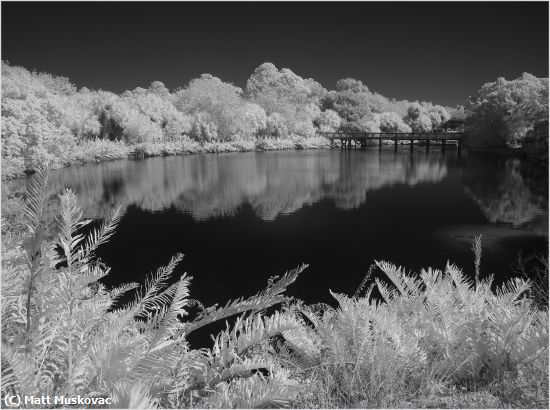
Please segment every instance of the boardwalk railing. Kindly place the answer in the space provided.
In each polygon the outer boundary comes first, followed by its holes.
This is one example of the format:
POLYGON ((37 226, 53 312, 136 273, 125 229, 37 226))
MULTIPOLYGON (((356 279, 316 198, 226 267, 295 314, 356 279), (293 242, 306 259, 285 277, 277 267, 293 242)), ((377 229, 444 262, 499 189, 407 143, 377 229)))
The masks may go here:
POLYGON ((444 152, 448 145, 452 146, 456 146, 459 154, 462 148, 462 142, 464 137, 464 133, 458 132, 432 132, 422 133, 382 132, 320 132, 318 134, 327 138, 335 145, 339 142, 341 149, 350 149, 355 148, 362 149, 366 149, 368 141, 377 141, 380 149, 382 148, 383 142, 389 140, 394 142, 395 151, 397 150, 399 141, 409 141, 411 150, 415 142, 422 143, 426 146, 427 152, 432 144, 439 145, 444 152))

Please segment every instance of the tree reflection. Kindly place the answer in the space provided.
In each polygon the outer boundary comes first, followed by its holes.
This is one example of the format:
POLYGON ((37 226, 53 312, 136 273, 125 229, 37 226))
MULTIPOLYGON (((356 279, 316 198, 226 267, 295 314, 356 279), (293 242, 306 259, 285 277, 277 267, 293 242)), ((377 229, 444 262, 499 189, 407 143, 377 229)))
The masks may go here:
POLYGON ((124 161, 93 166, 61 170, 52 174, 50 180, 52 199, 65 188, 72 188, 79 193, 87 217, 102 218, 108 214, 117 206, 125 207, 133 205, 149 211, 161 211, 166 208, 175 207, 199 220, 209 218, 234 215, 242 205, 249 204, 257 216, 265 220, 272 220, 281 214, 293 213, 303 207, 325 199, 331 199, 339 209, 356 208, 365 202, 367 192, 398 184, 412 185, 437 182, 447 175, 447 167, 442 157, 415 157, 405 153, 397 155, 390 152, 372 152, 360 153, 336 151, 319 152, 288 152, 190 156, 184 157, 156 158, 143 161, 124 161))
POLYGON ((501 159, 475 158, 471 158, 468 165, 463 171, 462 178, 466 191, 473 199, 491 222, 511 223, 514 227, 524 226, 529 227, 533 230, 546 233, 548 216, 548 176, 547 171, 539 173, 540 167, 537 168, 528 163, 515 158, 501 159))

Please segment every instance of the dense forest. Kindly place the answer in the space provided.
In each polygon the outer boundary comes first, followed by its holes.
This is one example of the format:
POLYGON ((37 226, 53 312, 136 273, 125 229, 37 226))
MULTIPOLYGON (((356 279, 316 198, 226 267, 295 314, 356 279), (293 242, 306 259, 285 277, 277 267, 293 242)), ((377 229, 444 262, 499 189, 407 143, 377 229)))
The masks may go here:
POLYGON ((529 130, 548 116, 548 79, 540 79, 527 74, 512 82, 500 78, 494 83, 485 84, 463 107, 452 108, 425 102, 389 99, 371 90, 360 81, 350 78, 339 80, 334 90, 328 90, 314 80, 303 78, 286 68, 278 70, 272 63, 265 63, 256 68, 248 80, 244 90, 209 74, 191 80, 186 86, 173 90, 167 89, 161 81, 155 81, 147 88, 138 87, 119 94, 100 90, 78 89, 66 78, 35 72, 2 61, 2 177, 10 177, 34 170, 39 166, 57 167, 123 158, 198 152, 243 151, 278 149, 327 147, 329 142, 317 132, 343 131, 400 132, 426 132, 436 129, 451 118, 466 119, 470 146, 497 147, 522 144, 529 130))

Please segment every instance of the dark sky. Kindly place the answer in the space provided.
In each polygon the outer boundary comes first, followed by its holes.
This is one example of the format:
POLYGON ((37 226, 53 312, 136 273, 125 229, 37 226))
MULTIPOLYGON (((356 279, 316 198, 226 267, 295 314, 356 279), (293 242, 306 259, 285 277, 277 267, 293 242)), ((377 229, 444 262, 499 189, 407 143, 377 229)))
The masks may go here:
POLYGON ((202 73, 211 73, 242 88, 255 67, 266 61, 272 62, 279 68, 286 67, 303 77, 312 77, 330 90, 339 78, 352 77, 360 79, 371 89, 389 97, 427 100, 446 105, 461 104, 483 84, 500 76, 511 79, 526 71, 540 77, 548 77, 548 2, 436 3, 332 3, 326 2, 224 3, 58 3, 2 2, 2 59, 13 64, 68 77, 78 86, 122 92, 160 79, 170 88, 182 86, 202 73))

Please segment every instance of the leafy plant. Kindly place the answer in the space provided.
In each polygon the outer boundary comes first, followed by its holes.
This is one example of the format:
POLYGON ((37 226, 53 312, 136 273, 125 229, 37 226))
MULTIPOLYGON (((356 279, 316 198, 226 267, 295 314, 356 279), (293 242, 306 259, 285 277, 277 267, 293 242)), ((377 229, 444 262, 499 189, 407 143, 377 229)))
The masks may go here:
POLYGON ((273 364, 268 355, 255 349, 274 335, 300 325, 295 318, 281 313, 259 317, 256 312, 288 300, 282 294, 306 266, 302 266, 269 283, 265 290, 252 297, 228 302, 224 307, 214 306, 206 309, 193 321, 185 322, 191 278, 184 274, 176 283, 170 285, 176 267, 184 255, 175 255, 166 266, 159 269, 141 286, 130 284, 108 290, 100 281, 110 270, 95 257, 95 250, 112 236, 119 218, 118 212, 87 236, 81 232, 91 221, 83 219, 75 193, 67 189, 60 197, 60 212, 56 242, 45 241, 40 220, 47 174, 41 171, 30 189, 27 209, 29 234, 19 252, 27 258, 27 266, 4 265, 2 288, 2 392, 28 396, 57 395, 113 398, 113 407, 178 407, 191 405, 195 399, 207 405, 220 402, 231 406, 287 402, 293 392, 284 372, 273 364), (213 349, 190 349, 185 337, 190 333, 217 320, 245 313, 250 315, 255 312, 254 316, 240 317, 234 326, 217 336, 213 349), (125 306, 114 308, 121 295, 138 286, 136 299, 125 306), (255 374, 256 369, 270 369, 267 375, 255 374))
POLYGON ((548 372, 544 370, 548 362, 548 312, 533 309, 530 299, 526 296, 531 283, 522 279, 512 279, 492 292, 493 278, 489 277, 474 284, 455 265, 447 264, 444 272, 432 269, 422 270, 419 275, 407 274, 404 269, 385 262, 376 262, 377 267, 384 272, 389 282, 376 278, 363 297, 331 293, 338 303, 338 309, 326 308, 320 313, 308 307, 299 307, 299 313, 307 316, 312 327, 307 333, 318 346, 317 353, 309 358, 308 365, 300 367, 297 373, 307 386, 301 398, 302 407, 400 407, 417 398, 432 396, 435 387, 440 392, 450 388, 466 389, 500 386, 509 375, 521 385, 517 375, 530 374, 531 380, 539 378, 543 390, 548 380, 548 372), (372 293, 375 289, 382 297, 374 298, 372 293))

